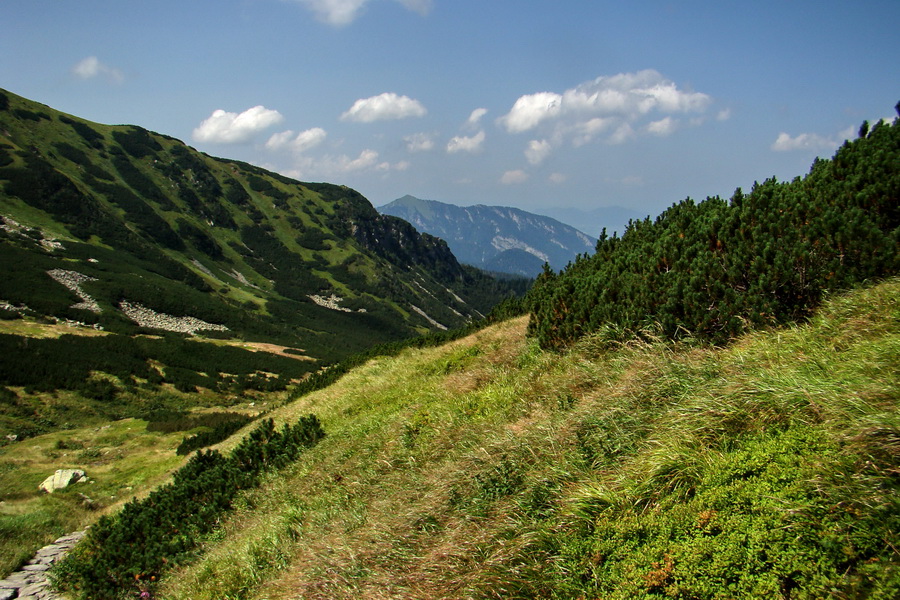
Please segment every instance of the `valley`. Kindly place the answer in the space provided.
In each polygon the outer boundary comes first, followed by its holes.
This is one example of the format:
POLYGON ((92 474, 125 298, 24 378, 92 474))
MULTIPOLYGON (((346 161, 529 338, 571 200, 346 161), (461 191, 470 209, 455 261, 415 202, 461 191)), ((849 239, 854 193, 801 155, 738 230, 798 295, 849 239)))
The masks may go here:
POLYGON ((793 597, 896 597, 900 592, 898 460, 900 456, 900 308, 897 195, 900 122, 880 122, 789 183, 770 179, 728 199, 687 200, 594 244, 559 271, 544 267, 526 295, 523 280, 496 278, 459 261, 446 242, 397 217, 379 214, 360 193, 341 185, 299 182, 248 164, 201 154, 173 138, 136 127, 93 124, 7 92, 0 92, 0 260, 0 573, 4 577, 60 535, 89 528, 85 538, 51 572, 56 586, 74 599, 115 600, 137 596, 174 599, 403 598, 722 598, 793 597), (37 487, 58 469, 83 469, 86 480, 47 494, 37 487))

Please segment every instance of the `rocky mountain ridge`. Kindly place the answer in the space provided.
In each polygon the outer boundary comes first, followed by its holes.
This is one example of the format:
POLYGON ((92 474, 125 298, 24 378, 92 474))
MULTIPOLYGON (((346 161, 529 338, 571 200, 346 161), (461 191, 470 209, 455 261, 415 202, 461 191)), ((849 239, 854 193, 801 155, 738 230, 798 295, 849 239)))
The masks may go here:
POLYGON ((551 218, 510 207, 480 205, 461 207, 437 201, 421 199, 407 195, 377 209, 383 214, 391 215, 404 219, 421 231, 444 239, 460 262, 488 270, 534 277, 539 274, 545 262, 555 269, 562 268, 579 254, 593 252, 596 239, 572 227, 551 218))

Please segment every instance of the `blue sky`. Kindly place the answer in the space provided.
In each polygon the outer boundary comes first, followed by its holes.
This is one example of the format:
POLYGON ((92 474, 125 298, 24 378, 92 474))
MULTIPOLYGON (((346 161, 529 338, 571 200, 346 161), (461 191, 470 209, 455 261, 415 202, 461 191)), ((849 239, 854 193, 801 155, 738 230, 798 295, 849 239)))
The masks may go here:
POLYGON ((2 0, 0 10, 0 87, 59 109, 101 123, 132 123, 178 138, 209 154, 244 160, 305 180, 349 184, 379 206, 406 194, 458 204, 499 204, 547 213, 554 207, 593 208, 618 205, 652 216, 685 197, 730 196, 734 189, 773 176, 786 180, 806 173, 815 156, 827 156, 866 119, 893 118, 900 95, 900 1, 747 1, 462 0, 193 0, 133 2, 114 0, 2 0))

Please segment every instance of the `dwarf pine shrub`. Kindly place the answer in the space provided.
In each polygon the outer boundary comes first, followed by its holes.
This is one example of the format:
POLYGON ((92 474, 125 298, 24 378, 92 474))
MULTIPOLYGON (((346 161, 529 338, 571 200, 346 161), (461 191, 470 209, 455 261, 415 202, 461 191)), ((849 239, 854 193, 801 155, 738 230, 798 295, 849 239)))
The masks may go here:
POLYGON ((230 509, 239 491, 257 486, 263 472, 283 467, 297 458, 302 451, 315 445, 325 434, 316 415, 310 415, 277 430, 272 419, 267 419, 255 429, 226 457, 217 451, 198 451, 174 476, 172 482, 161 487, 142 500, 131 500, 118 514, 101 518, 90 530, 87 538, 54 569, 55 581, 79 598, 95 600, 110 600, 133 596, 135 592, 151 589, 161 574, 170 568, 189 561, 197 552, 201 537, 214 529, 222 513, 230 509))

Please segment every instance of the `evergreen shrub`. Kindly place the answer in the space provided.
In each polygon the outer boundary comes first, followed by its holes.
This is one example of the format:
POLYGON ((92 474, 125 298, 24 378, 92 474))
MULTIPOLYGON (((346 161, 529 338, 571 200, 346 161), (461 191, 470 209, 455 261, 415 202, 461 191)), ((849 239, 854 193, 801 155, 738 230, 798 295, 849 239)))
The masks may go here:
POLYGON ((79 598, 95 600, 119 600, 153 588, 159 577, 167 570, 190 561, 199 547, 202 536, 213 530, 224 512, 228 511, 240 490, 257 486, 263 473, 283 467, 296 459, 300 453, 316 444, 325 434, 316 416, 308 415, 293 425, 286 424, 279 430, 270 418, 254 429, 227 457, 216 451, 201 451, 192 456, 186 465, 176 472, 172 482, 158 489, 142 500, 132 500, 116 515, 102 517, 89 531, 86 537, 53 571, 54 580, 79 598))
POLYGON ((562 348, 588 333, 604 331, 614 342, 632 336, 694 337, 721 344, 750 329, 804 320, 827 293, 900 273, 900 119, 891 124, 880 123, 866 131, 866 136, 844 144, 830 161, 817 159, 807 176, 784 184, 773 178, 755 185, 748 195, 738 189, 729 201, 716 197, 697 203, 689 198, 671 207, 654 220, 632 221, 621 237, 601 234, 594 256, 581 256, 558 274, 546 267, 527 297, 532 314, 528 332, 545 348, 562 348))

